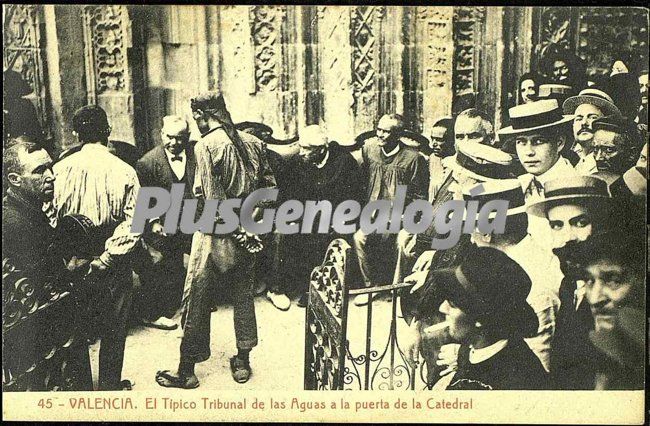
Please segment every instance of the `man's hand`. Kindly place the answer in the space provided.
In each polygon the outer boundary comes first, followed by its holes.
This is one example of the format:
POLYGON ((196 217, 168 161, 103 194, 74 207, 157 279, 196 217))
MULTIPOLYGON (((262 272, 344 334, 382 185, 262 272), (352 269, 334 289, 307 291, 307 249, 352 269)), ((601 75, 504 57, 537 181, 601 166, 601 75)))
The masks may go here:
POLYGON ((458 351, 461 345, 457 344, 448 344, 442 346, 438 355, 438 359, 435 363, 439 366, 445 366, 446 368, 440 372, 440 376, 444 376, 457 370, 457 363, 458 351))
POLYGON ((99 257, 96 257, 90 264, 89 269, 86 275, 88 276, 99 275, 103 275, 108 269, 108 265, 107 265, 102 261, 101 261, 99 257))
POLYGON ((423 253, 417 260, 412 270, 413 272, 404 279, 405 282, 415 282, 416 284, 411 288, 410 293, 413 293, 423 286, 425 284, 427 276, 428 276, 433 256, 435 252, 434 250, 428 250, 423 253))
POLYGON ((419 364, 419 355, 421 344, 421 340, 420 325, 419 321, 414 320, 404 335, 404 339, 403 343, 405 348, 406 355, 406 359, 408 363, 411 367, 417 367, 419 364))

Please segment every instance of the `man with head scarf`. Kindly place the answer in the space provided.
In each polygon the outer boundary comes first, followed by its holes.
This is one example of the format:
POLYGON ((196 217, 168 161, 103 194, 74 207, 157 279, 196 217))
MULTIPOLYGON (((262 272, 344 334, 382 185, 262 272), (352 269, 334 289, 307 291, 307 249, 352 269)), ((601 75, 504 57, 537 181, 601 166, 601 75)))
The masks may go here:
MULTIPOLYGON (((228 234, 194 233, 185 286, 187 291, 182 322, 184 332, 180 347, 180 361, 176 373, 169 370, 157 371, 156 382, 164 387, 194 388, 199 386, 199 381, 194 371, 195 364, 207 360, 210 356, 210 337, 211 297, 214 286, 227 286, 232 292, 235 331, 238 353, 229 359, 233 379, 240 384, 248 381, 252 372, 248 354, 258 342, 253 292, 252 271, 253 254, 261 250, 259 237, 240 229, 228 234)), ((196 167, 195 194, 204 200, 244 199, 256 189, 276 187, 276 182, 267 160, 264 144, 257 137, 236 130, 222 94, 217 92, 208 92, 193 98, 191 104, 193 116, 202 135, 195 147, 196 167)), ((264 207, 261 202, 257 207, 264 207)))

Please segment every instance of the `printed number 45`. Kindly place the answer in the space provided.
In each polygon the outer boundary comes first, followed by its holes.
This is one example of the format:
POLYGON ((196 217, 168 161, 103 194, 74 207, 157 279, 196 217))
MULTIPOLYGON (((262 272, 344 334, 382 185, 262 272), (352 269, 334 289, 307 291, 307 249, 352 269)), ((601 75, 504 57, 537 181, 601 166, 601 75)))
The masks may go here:
POLYGON ((45 408, 48 409, 52 408, 52 400, 49 398, 45 399, 40 399, 37 405, 41 408, 45 408))

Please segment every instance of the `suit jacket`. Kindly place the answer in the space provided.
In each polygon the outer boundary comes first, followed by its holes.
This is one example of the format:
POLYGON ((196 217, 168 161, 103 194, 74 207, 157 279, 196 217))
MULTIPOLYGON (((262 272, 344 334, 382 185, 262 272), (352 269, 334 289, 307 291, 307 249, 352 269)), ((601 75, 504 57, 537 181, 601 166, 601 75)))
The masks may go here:
MULTIPOLYGON (((171 167, 163 145, 158 145, 146 153, 136 164, 135 168, 142 187, 147 186, 154 186, 163 188, 170 190, 173 183, 185 183, 183 199, 187 199, 194 198, 193 191, 196 166, 194 151, 191 147, 186 148, 186 170, 182 180, 178 180, 171 167)), ((191 235, 186 235, 178 231, 174 236, 175 238, 166 238, 165 240, 173 246, 177 248, 179 243, 185 251, 189 251, 189 247, 191 243, 191 235), (174 244, 169 240, 175 240, 174 244)), ((162 225, 164 223, 164 215, 160 217, 162 225)))
MULTIPOLYGON (((136 171, 142 187, 147 186, 155 186, 164 188, 170 190, 173 183, 179 182, 173 172, 163 146, 158 145, 145 154, 136 164, 136 171)), ((196 165, 193 149, 189 148, 186 151, 186 168, 185 175, 180 182, 185 183, 185 188, 184 199, 192 198, 192 190, 194 183, 194 177, 196 165)))

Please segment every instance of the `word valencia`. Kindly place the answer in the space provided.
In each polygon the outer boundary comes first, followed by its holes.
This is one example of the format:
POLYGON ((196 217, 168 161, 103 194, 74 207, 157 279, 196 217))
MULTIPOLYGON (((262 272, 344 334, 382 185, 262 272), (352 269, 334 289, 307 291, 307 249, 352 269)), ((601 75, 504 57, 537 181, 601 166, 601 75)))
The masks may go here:
MULTIPOLYGON (((487 203, 479 210, 477 201, 449 200, 434 213, 432 205, 424 200, 416 200, 405 206, 407 188, 403 185, 398 186, 394 200, 378 200, 370 202, 362 208, 358 201, 346 200, 334 207, 328 200, 301 202, 297 200, 288 200, 275 209, 264 208, 261 220, 254 220, 254 213, 261 203, 277 201, 278 189, 264 188, 256 190, 245 199, 205 200, 202 210, 197 218, 198 199, 183 199, 184 184, 174 184, 170 191, 157 187, 142 187, 138 194, 131 232, 142 233, 147 221, 164 215, 164 233, 174 234, 179 230, 187 235, 196 232, 211 234, 227 234, 233 232, 241 226, 250 233, 265 234, 274 231, 284 234, 313 233, 314 223, 319 217, 316 233, 326 234, 332 230, 339 234, 352 234, 360 228, 364 234, 381 233, 398 233, 402 228, 413 235, 425 232, 433 224, 437 234, 445 237, 432 240, 431 248, 443 250, 453 247, 459 240, 461 233, 473 233, 476 229, 483 234, 504 233, 508 204, 508 200, 493 200, 487 203)), ((471 192, 474 196, 480 194, 484 189, 478 184, 471 192)))

